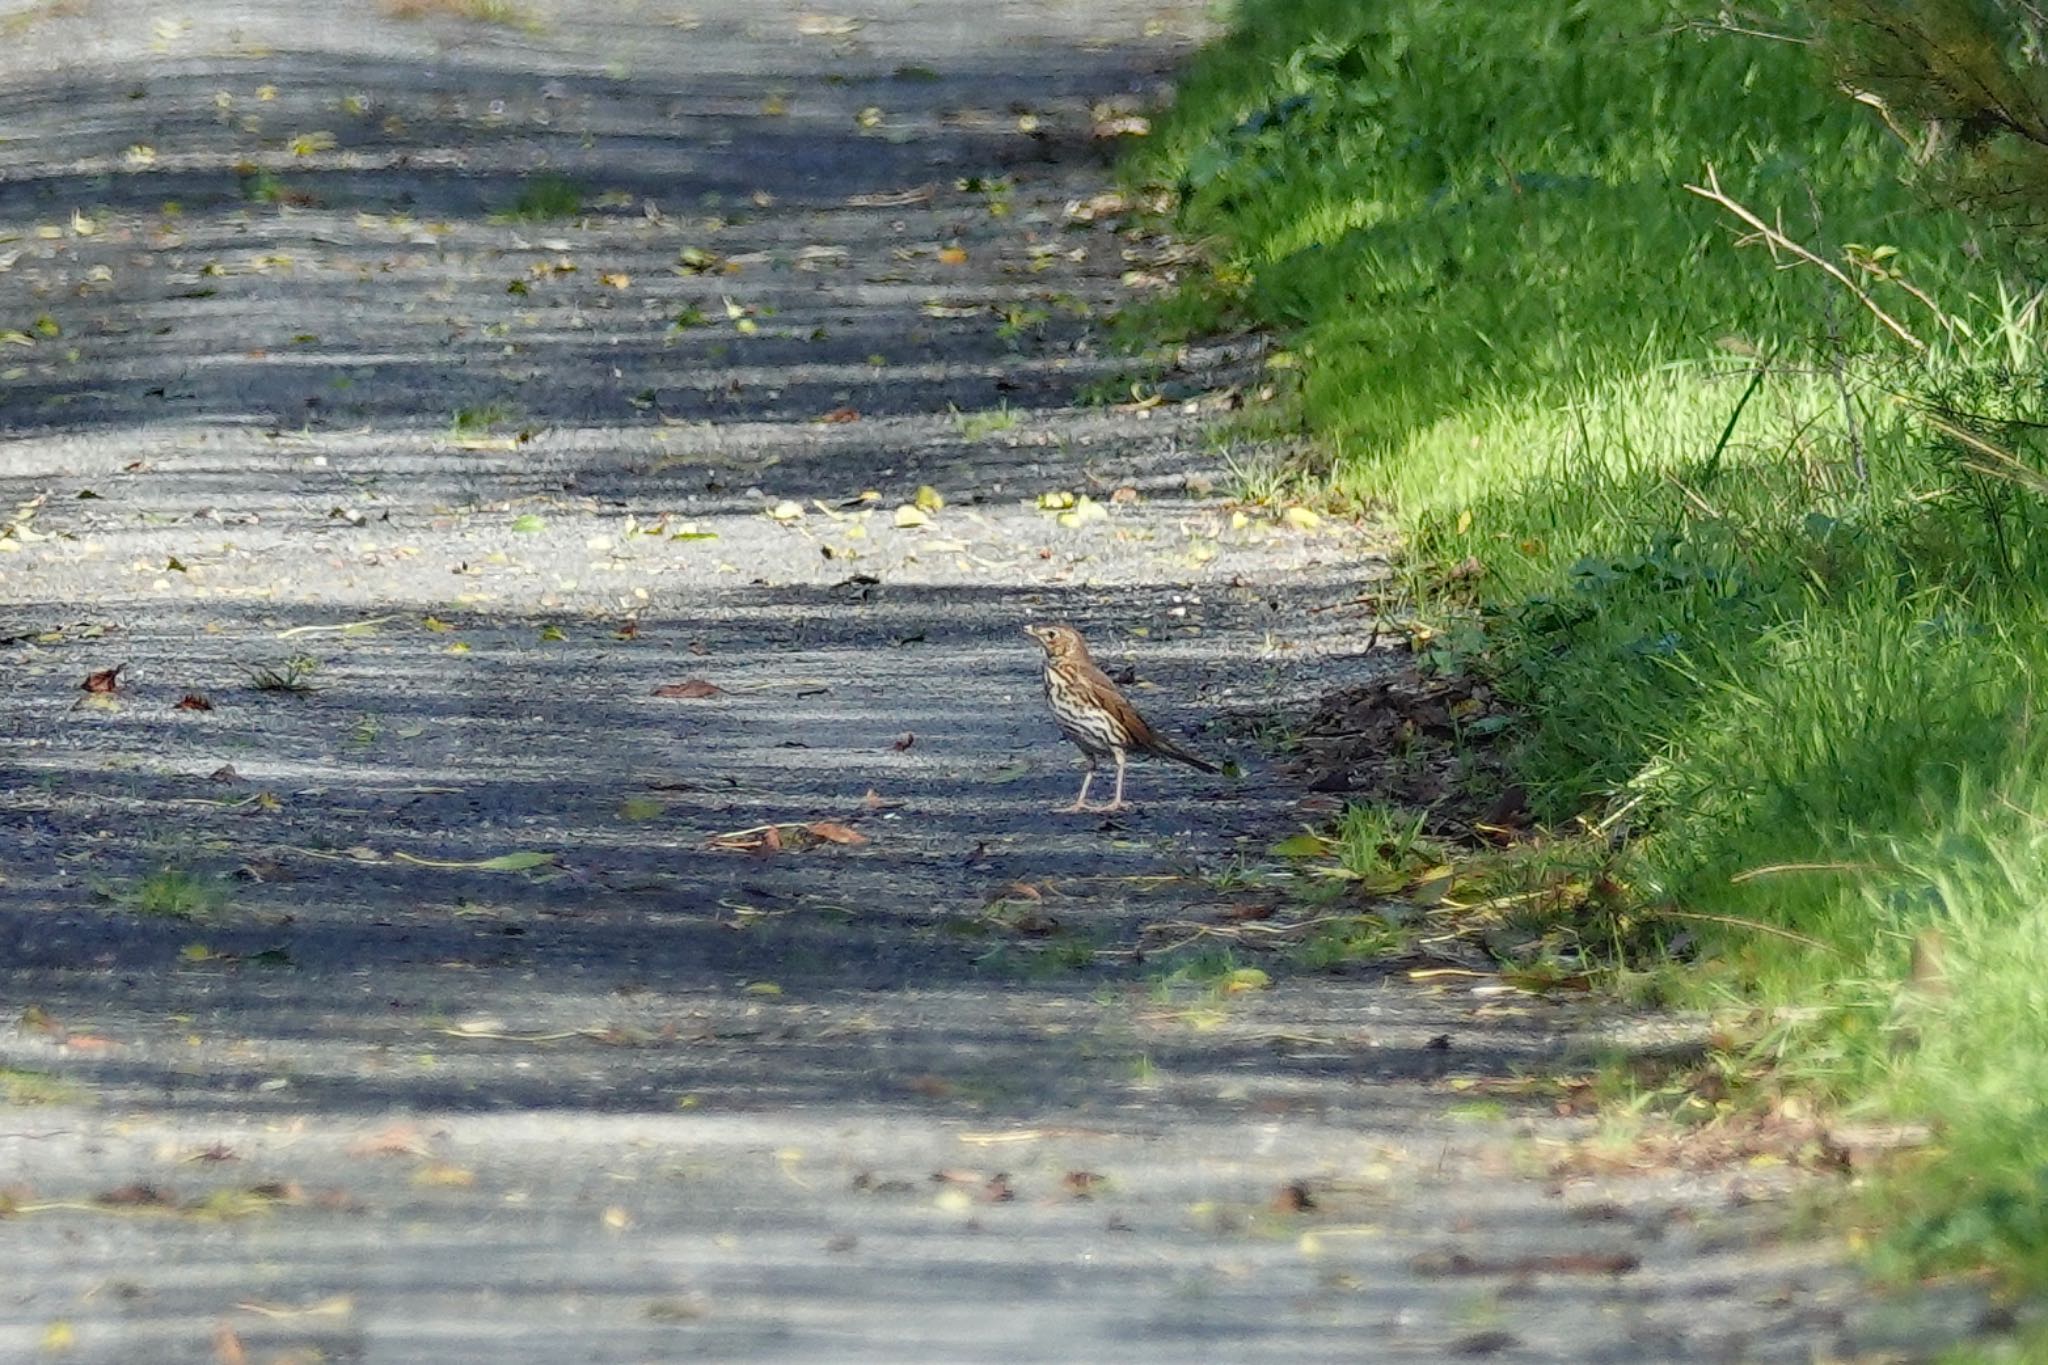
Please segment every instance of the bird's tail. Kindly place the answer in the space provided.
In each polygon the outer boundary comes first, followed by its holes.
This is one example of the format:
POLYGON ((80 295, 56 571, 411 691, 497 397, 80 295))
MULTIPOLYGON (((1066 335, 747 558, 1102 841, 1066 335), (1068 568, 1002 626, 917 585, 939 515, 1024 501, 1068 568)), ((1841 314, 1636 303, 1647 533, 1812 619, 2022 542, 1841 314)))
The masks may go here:
POLYGON ((1178 762, 1212 775, 1221 771, 1218 767, 1187 751, 1155 732, 1150 737, 1149 752, 1157 756, 1178 762))

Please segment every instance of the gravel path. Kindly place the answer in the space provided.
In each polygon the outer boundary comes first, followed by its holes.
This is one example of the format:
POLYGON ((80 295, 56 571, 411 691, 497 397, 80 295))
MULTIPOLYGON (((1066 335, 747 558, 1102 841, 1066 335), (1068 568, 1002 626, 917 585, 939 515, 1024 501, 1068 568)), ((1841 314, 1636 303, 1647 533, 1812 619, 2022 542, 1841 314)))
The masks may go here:
POLYGON ((1582 1056, 1616 1021, 1471 979, 1288 972, 1236 995, 1133 951, 1251 897, 1239 875, 1308 810, 1247 723, 1375 670, 1357 597, 1383 572, 1372 533, 1247 522, 1207 494, 1226 461, 1204 430, 1258 362, 1251 346, 1198 348, 1158 375, 1162 404, 1106 406, 1142 367, 1106 349, 1103 315, 1171 265, 1171 245, 1124 230, 1096 124, 1139 108, 1201 35, 1197 4, 878 0, 847 16, 790 7, 416 0, 135 9, 112 0, 0 5, 0 367, 0 679, 0 1003, 0 1357, 121 1361, 1805 1360, 1870 1350, 1909 1359, 1969 1326, 1973 1304, 1870 1300, 1828 1248, 1785 1239, 1782 1171, 1603 1171, 1568 1161, 1592 1131, 1512 1083, 1582 1056), (1136 810, 1114 822, 1052 814, 1077 777, 1038 700, 1032 619, 1077 622, 1158 723, 1244 775, 1134 768, 1136 810), (78 685, 121 664, 117 692, 78 685))

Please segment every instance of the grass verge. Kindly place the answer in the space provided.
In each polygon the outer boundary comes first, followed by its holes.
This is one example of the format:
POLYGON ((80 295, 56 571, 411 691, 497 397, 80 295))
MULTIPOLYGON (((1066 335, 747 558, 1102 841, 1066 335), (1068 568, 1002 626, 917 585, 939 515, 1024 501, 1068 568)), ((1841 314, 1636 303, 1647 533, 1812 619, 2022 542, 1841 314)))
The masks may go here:
MULTIPOLYGON (((1251 323, 1277 330, 1292 383, 1282 419, 1318 435, 1327 496, 1390 508, 1406 533, 1407 582, 1434 632, 1422 668, 1479 678, 1504 704, 1508 777, 1539 822, 1600 830, 1605 892, 1641 930, 1626 951, 1664 956, 1659 981, 1688 1001, 1748 1015, 1781 1080, 1851 1116, 1930 1122, 1935 1138, 1873 1181, 1886 1253, 1913 1270, 1993 1266, 2019 1285, 2048 1286, 2048 882, 2048 729, 2034 723, 2036 682, 2048 669, 2048 369, 2025 259, 1916 188, 1914 164, 1881 122, 1839 92, 1809 45, 1717 26, 1715 7, 1642 0, 1509 7, 1468 0, 1243 0, 1235 29, 1195 63, 1129 175, 1177 190, 1178 229, 1210 245, 1210 268, 1143 322, 1168 337, 1251 323)), ((1800 35, 1801 7, 1771 1, 1746 8, 1744 29, 1800 35)))

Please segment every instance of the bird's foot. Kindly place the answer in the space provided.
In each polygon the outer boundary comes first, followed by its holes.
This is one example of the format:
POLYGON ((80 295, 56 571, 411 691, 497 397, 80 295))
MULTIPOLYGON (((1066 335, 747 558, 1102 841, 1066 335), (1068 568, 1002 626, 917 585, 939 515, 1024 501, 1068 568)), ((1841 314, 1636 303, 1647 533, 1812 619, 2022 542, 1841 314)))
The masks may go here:
POLYGON ((1092 805, 1077 800, 1073 803, 1053 808, 1053 813, 1093 813, 1105 808, 1092 805))

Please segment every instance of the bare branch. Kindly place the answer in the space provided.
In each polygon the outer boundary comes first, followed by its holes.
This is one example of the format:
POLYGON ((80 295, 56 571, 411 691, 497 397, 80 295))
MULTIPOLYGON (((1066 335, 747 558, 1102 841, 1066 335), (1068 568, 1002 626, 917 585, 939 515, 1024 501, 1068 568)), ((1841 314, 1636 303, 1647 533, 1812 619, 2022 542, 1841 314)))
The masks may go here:
POLYGON ((1902 323, 1886 311, 1838 266, 1810 250, 1723 192, 1713 166, 1706 167, 1706 186, 1685 185, 1687 191, 1718 205, 1754 230, 1755 234, 1775 249, 1781 249, 1816 267, 1847 289, 1879 322, 1916 352, 1924 353, 1928 347, 1902 323))

